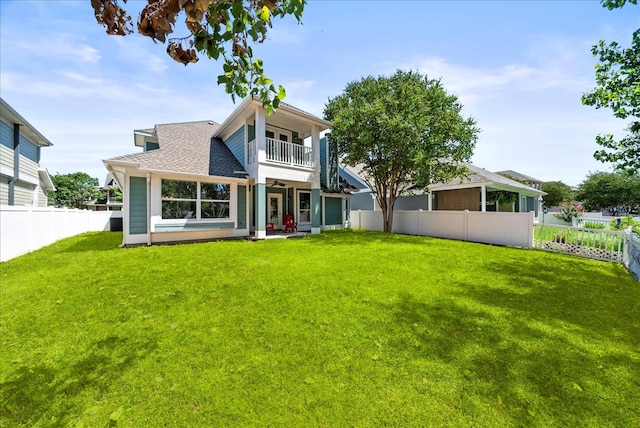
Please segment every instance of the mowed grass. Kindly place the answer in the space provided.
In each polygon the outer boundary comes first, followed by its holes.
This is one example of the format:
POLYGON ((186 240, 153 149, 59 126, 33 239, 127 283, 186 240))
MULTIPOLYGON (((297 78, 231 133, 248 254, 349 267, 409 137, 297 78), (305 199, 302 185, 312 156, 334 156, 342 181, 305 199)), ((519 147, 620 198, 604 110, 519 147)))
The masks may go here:
POLYGON ((1 265, 0 358, 0 426, 191 426, 541 426, 640 426, 640 285, 620 265, 549 253, 418 237, 365 232, 336 231, 297 240, 240 241, 120 249, 121 234, 107 232, 80 235, 1 265))

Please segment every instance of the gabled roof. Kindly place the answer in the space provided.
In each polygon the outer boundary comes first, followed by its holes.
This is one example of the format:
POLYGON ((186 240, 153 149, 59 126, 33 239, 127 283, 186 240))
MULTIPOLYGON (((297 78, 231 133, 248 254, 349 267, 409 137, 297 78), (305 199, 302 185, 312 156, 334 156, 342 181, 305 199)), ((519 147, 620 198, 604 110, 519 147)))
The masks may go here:
MULTIPOLYGON (((299 137, 303 139, 311 135, 312 126, 316 126, 319 132, 321 132, 331 127, 332 123, 291 105, 284 103, 280 103, 278 109, 271 115, 267 117, 267 125, 270 125, 293 131, 298 132, 299 137)), ((214 135, 224 139, 237 130, 240 126, 244 124, 246 119, 251 120, 257 109, 262 109, 262 102, 258 97, 249 96, 244 99, 221 125, 214 135)))
POLYGON ((542 181, 526 175, 513 170, 505 170, 503 171, 497 171, 496 174, 503 175, 507 175, 516 179, 517 180, 525 182, 536 183, 543 183, 542 181))
POLYGON ((12 124, 19 124, 24 128, 20 131, 23 133, 35 144, 42 147, 53 146, 53 144, 15 110, 7 103, 4 99, 0 98, 0 117, 1 117, 12 124))
POLYGON ((154 150, 115 157, 102 161, 106 164, 130 164, 143 170, 182 173, 194 175, 231 177, 238 178, 244 178, 246 174, 237 172, 244 170, 241 165, 222 141, 212 137, 220 125, 211 121, 192 122, 155 125, 152 135, 157 138, 159 148, 154 150))
MULTIPOLYGON (((465 166, 469 171, 466 177, 454 179, 444 183, 435 183, 428 186, 429 191, 435 191, 452 190, 464 188, 477 187, 484 185, 493 189, 517 192, 529 196, 541 196, 546 194, 546 193, 500 175, 468 163, 459 163, 465 166)), ((340 170, 343 171, 365 183, 363 178, 364 172, 360 164, 355 167, 340 165, 340 170)), ((423 192, 415 189, 414 194, 422 194, 423 192)))
POLYGON ((477 187, 483 185, 500 190, 505 190, 514 192, 518 192, 532 196, 541 196, 546 194, 546 193, 528 186, 519 182, 510 179, 501 175, 484 169, 468 163, 462 163, 469 171, 467 177, 453 179, 445 183, 435 183, 428 186, 429 190, 433 191, 444 190, 450 190, 471 187, 477 187))

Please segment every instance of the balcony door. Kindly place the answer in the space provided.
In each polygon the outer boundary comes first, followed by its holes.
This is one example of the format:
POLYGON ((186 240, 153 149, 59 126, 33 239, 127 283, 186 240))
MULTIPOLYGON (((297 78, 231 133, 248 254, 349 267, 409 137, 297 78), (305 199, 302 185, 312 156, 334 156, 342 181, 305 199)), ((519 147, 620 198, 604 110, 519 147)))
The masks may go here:
POLYGON ((266 138, 269 138, 281 141, 288 142, 292 142, 292 134, 290 131, 272 127, 267 125, 265 134, 266 138))

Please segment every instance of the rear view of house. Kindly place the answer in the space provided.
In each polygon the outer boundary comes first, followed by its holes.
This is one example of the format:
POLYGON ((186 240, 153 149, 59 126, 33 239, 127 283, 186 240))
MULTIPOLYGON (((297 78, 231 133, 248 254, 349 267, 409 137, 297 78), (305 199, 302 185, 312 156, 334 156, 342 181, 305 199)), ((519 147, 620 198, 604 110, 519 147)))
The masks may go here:
POLYGON ((41 148, 54 145, 6 102, 0 98, 0 205, 21 206, 47 206, 47 193, 56 190, 47 171, 40 166, 41 148))
POLYGON ((268 117, 259 100, 249 97, 242 102, 223 123, 207 121, 156 125, 153 129, 134 130, 134 142, 143 152, 113 158, 102 161, 123 190, 124 214, 124 244, 129 245, 253 236, 258 239, 266 238, 268 231, 284 230, 284 216, 292 216, 298 230, 317 234, 324 228, 342 227, 346 220, 346 209, 349 192, 339 185, 336 148, 319 135, 330 127, 331 123, 284 103, 268 117))

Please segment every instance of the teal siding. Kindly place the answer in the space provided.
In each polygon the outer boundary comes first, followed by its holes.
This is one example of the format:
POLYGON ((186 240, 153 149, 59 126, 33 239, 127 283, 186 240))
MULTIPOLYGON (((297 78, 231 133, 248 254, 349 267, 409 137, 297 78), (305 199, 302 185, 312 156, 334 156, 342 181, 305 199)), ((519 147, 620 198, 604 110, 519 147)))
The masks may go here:
POLYGON ((265 230, 266 222, 266 189, 265 184, 258 183, 255 188, 257 190, 254 192, 256 196, 256 220, 255 218, 256 225, 257 230, 265 230))
POLYGON ((294 216, 294 218, 298 216, 295 214, 294 199, 294 188, 288 188, 287 191, 287 200, 285 205, 286 207, 286 212, 294 216))
POLYGON ((326 137, 320 138, 320 163, 321 167, 320 178, 321 183, 328 187, 327 174, 327 158, 328 160, 327 151, 327 141, 326 137))
POLYGON ((145 141, 144 147, 144 151, 148 151, 155 150, 159 149, 159 143, 155 142, 153 142, 145 141))
POLYGON ((129 194, 129 234, 147 234, 147 186, 145 177, 130 177, 129 194))
POLYGON ((21 134, 20 137, 19 149, 19 153, 24 156, 28 159, 34 162, 38 163, 38 154, 37 145, 33 144, 28 138, 21 134))
POLYGON ((321 224, 321 202, 320 189, 312 189, 311 195, 312 227, 319 228, 321 224))
POLYGON ((527 212, 534 211, 535 209, 534 202, 534 198, 532 197, 527 196, 526 199, 526 210, 527 212))
POLYGON ((339 175, 338 162, 337 143, 327 139, 325 136, 319 140, 320 143, 321 183, 325 184, 330 190, 337 190, 339 186, 339 175))
POLYGON ((328 168, 327 175, 328 173, 328 185, 329 189, 333 191, 338 190, 339 186, 339 176, 338 159, 337 142, 329 140, 327 140, 327 144, 328 168))
POLYGON ((14 147, 13 142, 13 126, 8 123, 4 121, 0 121, 0 144, 1 144, 13 150, 14 147))
POLYGON ((340 198, 325 197, 324 199, 325 203, 324 212, 325 217, 324 222, 325 225, 338 225, 342 224, 342 199, 340 198))
POLYGON ((239 185, 237 188, 237 229, 245 229, 247 226, 247 219, 246 212, 247 204, 246 191, 247 187, 239 185))
POLYGON ((225 140, 225 143, 234 156, 244 168, 245 166, 245 150, 244 129, 244 125, 241 127, 225 140))

